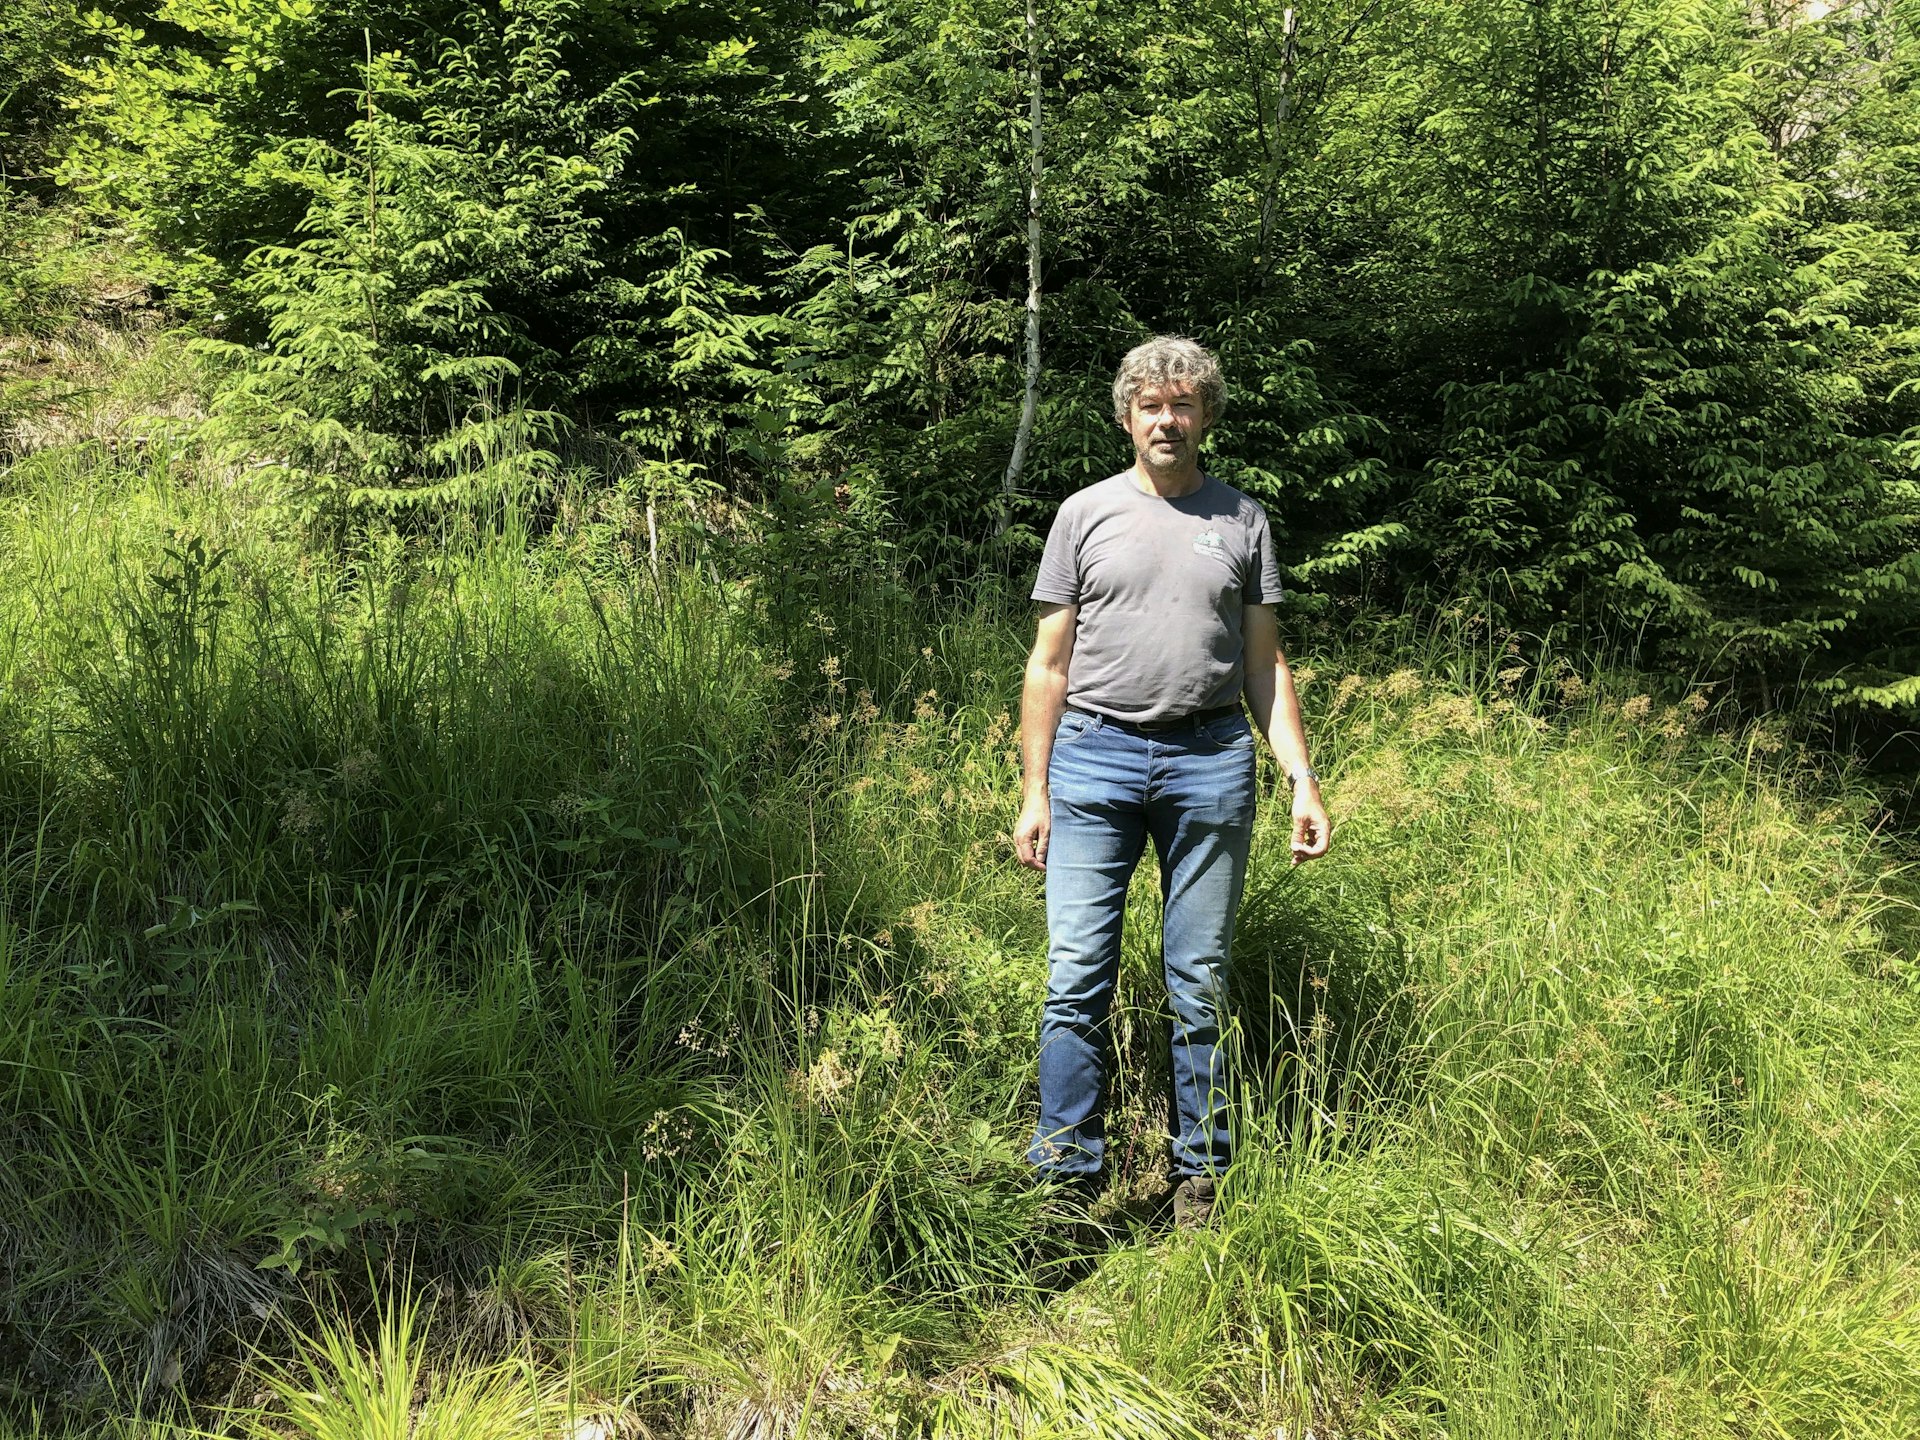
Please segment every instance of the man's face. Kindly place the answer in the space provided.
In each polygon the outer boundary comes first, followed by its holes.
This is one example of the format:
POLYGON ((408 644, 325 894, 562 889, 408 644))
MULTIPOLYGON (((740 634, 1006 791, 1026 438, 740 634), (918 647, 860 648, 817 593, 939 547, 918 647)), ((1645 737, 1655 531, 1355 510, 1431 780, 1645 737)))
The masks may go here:
POLYGON ((1177 384, 1143 387, 1132 399, 1126 428, 1142 465, 1152 471, 1180 471, 1197 464, 1198 443, 1206 427, 1207 419, 1202 401, 1189 385, 1177 384))

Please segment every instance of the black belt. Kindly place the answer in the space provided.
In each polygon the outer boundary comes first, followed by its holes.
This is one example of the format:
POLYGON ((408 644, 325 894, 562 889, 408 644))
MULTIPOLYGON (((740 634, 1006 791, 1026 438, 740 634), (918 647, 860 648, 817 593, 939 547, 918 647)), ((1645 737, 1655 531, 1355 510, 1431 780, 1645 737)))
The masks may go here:
POLYGON ((1070 705, 1065 707, 1068 712, 1085 715, 1130 734, 1153 735, 1193 729, 1216 720, 1241 713, 1241 707, 1238 703, 1194 712, 1181 717, 1144 721, 1130 721, 1100 714, 1070 705))

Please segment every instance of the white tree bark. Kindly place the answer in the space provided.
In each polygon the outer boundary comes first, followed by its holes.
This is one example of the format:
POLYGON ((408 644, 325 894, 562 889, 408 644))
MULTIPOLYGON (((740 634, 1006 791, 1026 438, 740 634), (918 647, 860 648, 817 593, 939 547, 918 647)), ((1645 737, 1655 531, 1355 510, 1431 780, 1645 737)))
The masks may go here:
POLYGON ((1004 534, 1011 522, 1012 504, 1030 444, 1036 414, 1040 372, 1041 244, 1042 116, 1039 30, 1037 20, 1037 0, 1027 0, 1026 23, 1029 90, 1028 293, 1026 303, 1026 361, 1024 397, 1013 449, 1004 477, 998 531, 1004 534))

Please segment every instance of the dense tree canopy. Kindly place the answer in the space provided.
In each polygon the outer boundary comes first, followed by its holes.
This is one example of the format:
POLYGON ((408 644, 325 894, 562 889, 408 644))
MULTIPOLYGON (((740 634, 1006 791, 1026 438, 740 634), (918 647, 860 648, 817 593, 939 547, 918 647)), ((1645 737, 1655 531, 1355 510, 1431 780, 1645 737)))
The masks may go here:
MULTIPOLYGON (((1178 329, 1219 346, 1236 388, 1209 463, 1271 505, 1303 593, 1439 600, 1470 593, 1508 624, 1573 626, 1685 670, 1804 682, 1887 703, 1920 699, 1915 461, 1917 8, 1903 0, 1761 6, 1724 0, 1535 0, 1510 5, 1063 0, 1041 6, 1046 377, 1009 565, 1063 494, 1124 459, 1102 397, 1116 355, 1147 332, 1178 329)), ((84 12, 53 0, 9 12, 0 49, 20 77, 1 113, 15 189, 70 192, 137 239, 176 310, 202 331, 224 377, 213 437, 267 459, 312 513, 430 504, 597 455, 656 498, 725 494, 748 505, 829 492, 945 571, 983 563, 1019 402, 1027 168, 1024 9, 969 0, 877 0, 710 9, 657 0, 163 0, 84 12)))

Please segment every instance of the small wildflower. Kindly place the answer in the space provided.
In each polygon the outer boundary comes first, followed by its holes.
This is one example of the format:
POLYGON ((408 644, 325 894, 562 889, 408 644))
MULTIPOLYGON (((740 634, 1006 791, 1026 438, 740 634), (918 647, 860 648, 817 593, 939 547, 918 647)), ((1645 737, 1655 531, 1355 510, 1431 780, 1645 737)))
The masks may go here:
POLYGON ((1589 688, 1586 679, 1576 672, 1569 671, 1558 680, 1557 687, 1563 700, 1570 703, 1580 700, 1589 688))
POLYGON ((1652 700, 1648 694, 1639 694, 1622 703, 1620 712, 1623 719, 1635 725, 1644 722, 1652 709, 1652 700))
POLYGON ((1383 680, 1378 687, 1381 693, 1392 699, 1402 699, 1407 698, 1419 692, 1424 684, 1423 678, 1417 670, 1410 668, 1403 668, 1395 671, 1383 680))
POLYGON ((1512 692, 1526 676, 1528 672, 1526 666, 1512 666, 1499 671, 1497 677, 1500 683, 1507 691, 1512 692))

